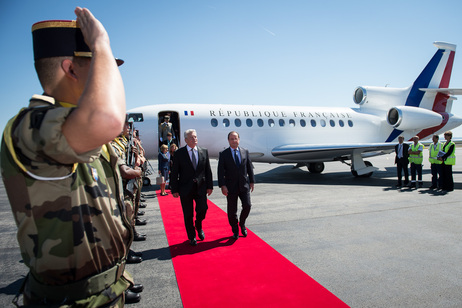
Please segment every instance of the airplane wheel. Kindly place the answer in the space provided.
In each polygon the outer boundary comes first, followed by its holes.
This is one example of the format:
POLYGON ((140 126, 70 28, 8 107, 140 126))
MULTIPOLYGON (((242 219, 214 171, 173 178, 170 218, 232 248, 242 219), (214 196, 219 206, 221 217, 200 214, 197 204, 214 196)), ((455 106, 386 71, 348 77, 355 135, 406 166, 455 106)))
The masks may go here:
MULTIPOLYGON (((365 178, 369 177, 374 173, 372 172, 366 174, 364 174, 360 176, 358 174, 354 169, 352 166, 351 171, 354 177, 358 177, 365 178)), ((364 161, 364 162, 367 167, 370 166, 374 166, 368 161, 364 161)))
POLYGON ((312 163, 308 164, 308 168, 309 172, 314 173, 321 173, 324 169, 324 163, 320 162, 321 163, 312 163))
POLYGON ((144 177, 143 180, 143 186, 149 186, 151 185, 151 181, 148 177, 144 177))

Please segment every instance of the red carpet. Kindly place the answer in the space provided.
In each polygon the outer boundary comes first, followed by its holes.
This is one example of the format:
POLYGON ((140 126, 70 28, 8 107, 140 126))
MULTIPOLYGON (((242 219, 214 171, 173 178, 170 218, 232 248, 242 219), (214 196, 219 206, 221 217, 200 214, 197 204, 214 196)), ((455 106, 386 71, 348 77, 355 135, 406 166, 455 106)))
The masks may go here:
POLYGON ((198 307, 204 308, 209 307, 245 307, 348 307, 347 305, 297 267, 248 229, 248 234, 246 238, 241 237, 237 240, 233 239, 226 213, 211 202, 207 202, 209 207, 206 218, 203 223, 203 229, 205 233, 205 241, 198 240, 198 245, 194 247, 190 246, 185 230, 180 200, 173 198, 171 194, 161 197, 158 192, 158 199, 182 301, 185 308, 198 307))

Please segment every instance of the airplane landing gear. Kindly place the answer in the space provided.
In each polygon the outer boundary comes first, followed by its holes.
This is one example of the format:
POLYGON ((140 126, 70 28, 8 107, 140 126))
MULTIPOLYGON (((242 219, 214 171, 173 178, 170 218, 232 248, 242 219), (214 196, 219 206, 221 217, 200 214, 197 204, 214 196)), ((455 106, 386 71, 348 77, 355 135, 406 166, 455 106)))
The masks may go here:
POLYGON ((324 169, 325 168, 324 163, 320 162, 316 163, 309 163, 307 166, 309 172, 318 174, 322 172, 324 169))
MULTIPOLYGON (((354 168, 354 165, 352 165, 351 168, 351 173, 354 175, 352 176, 366 178, 371 176, 374 173, 372 172, 367 173, 360 175, 359 176, 357 172, 354 168)), ((367 167, 374 166, 368 161, 364 161, 364 163, 366 166, 367 167)))

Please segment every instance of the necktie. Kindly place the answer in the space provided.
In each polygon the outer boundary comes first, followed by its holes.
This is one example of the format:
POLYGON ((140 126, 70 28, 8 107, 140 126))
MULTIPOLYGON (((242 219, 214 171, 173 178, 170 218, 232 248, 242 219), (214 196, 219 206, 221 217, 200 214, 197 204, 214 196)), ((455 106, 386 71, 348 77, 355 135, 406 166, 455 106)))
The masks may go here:
POLYGON ((399 144, 398 155, 399 159, 400 158, 403 156, 402 149, 402 144, 399 144))
POLYGON ((234 150, 234 156, 235 162, 238 168, 240 167, 240 163, 239 158, 237 154, 237 150, 238 149, 234 150))
POLYGON ((194 149, 191 149, 191 157, 194 170, 195 169, 196 169, 197 166, 196 159, 194 152, 194 149))

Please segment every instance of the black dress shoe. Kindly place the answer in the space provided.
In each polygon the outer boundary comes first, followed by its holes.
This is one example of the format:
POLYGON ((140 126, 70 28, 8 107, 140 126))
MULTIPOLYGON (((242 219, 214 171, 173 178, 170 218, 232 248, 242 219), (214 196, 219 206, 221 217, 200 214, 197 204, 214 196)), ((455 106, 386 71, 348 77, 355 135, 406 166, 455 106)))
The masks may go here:
POLYGON ((144 203, 140 203, 139 206, 139 208, 146 208, 147 205, 144 203))
POLYGON ((205 235, 203 230, 201 229, 199 230, 197 230, 198 236, 200 240, 204 240, 205 239, 205 235))
POLYGON ((241 225, 240 228, 241 228, 241 232, 244 237, 247 237, 247 231, 245 226, 243 225, 241 225))
POLYGON ((137 263, 141 263, 142 262, 142 258, 138 256, 134 255, 130 255, 130 253, 127 258, 126 263, 131 264, 137 263))
POLYGON ((238 239, 239 238, 239 234, 240 233, 237 232, 233 233, 233 237, 234 239, 238 239))
POLYGON ((140 202, 146 202, 146 199, 144 198, 140 198, 140 202))
POLYGON ((142 284, 135 284, 130 288, 129 289, 130 291, 135 293, 139 293, 143 291, 144 287, 142 284))
POLYGON ((137 213, 138 216, 142 216, 146 213, 143 211, 139 210, 137 213))
POLYGON ((141 234, 137 232, 135 232, 134 237, 134 241, 145 241, 147 237, 146 234, 141 234))
POLYGON ((141 295, 137 293, 135 293, 129 290, 126 290, 125 293, 125 303, 127 304, 136 303, 140 301, 141 299, 141 295))
POLYGON ((129 251, 129 255, 134 255, 140 257, 142 257, 142 252, 136 252, 131 249, 129 251))
POLYGON ((147 223, 148 222, 144 219, 142 219, 136 218, 135 223, 135 225, 146 225, 147 223))
POLYGON ((197 246, 197 242, 195 238, 191 240, 190 241, 190 245, 193 246, 197 246))

